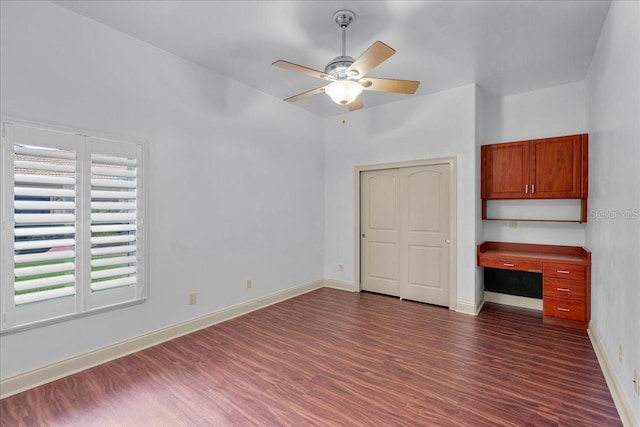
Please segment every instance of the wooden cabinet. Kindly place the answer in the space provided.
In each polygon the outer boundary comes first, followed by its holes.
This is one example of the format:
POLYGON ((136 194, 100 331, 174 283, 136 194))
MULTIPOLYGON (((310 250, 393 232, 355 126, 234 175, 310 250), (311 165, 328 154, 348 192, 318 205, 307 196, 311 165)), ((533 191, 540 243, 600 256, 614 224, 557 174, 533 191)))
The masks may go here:
POLYGON ((543 267, 543 317, 547 323, 566 323, 571 322, 579 326, 588 323, 590 316, 590 286, 586 286, 590 275, 587 266, 582 265, 555 263, 545 263, 543 267), (563 319, 561 322, 556 319, 563 319))
POLYGON ((587 178, 588 174, 588 137, 586 134, 563 137, 535 140, 529 142, 530 183, 531 187, 530 194, 531 198, 586 198, 588 190, 587 178))
POLYGON ((482 197, 486 199, 522 199, 530 197, 529 190, 529 144, 524 142, 508 143, 481 146, 481 154, 482 168, 481 173, 482 197))
POLYGON ((581 220, 586 222, 586 201, 588 194, 588 134, 566 136, 487 145, 481 146, 481 194, 483 201, 483 219, 486 219, 486 200, 503 199, 583 199, 581 220))
POLYGON ((542 272, 543 290, 543 322, 582 329, 587 329, 590 319, 590 285, 591 253, 583 247, 494 242, 486 242, 477 246, 477 265, 483 267, 523 271, 531 271, 542 272))
POLYGON ((588 136, 584 134, 568 136, 498 144, 485 145, 481 147, 481 163, 482 197, 486 199, 566 198, 587 198, 588 184, 588 136))

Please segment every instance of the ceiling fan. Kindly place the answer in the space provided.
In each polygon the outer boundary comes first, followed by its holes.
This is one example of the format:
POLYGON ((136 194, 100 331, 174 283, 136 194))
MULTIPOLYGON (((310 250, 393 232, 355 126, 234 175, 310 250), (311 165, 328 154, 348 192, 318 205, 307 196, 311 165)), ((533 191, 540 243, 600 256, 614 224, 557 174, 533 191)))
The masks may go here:
POLYGON ((393 55, 395 50, 380 41, 375 42, 356 60, 346 54, 346 29, 355 19, 355 13, 349 10, 339 10, 334 14, 333 19, 342 30, 342 55, 335 58, 326 65, 324 72, 282 60, 275 61, 272 65, 325 80, 332 83, 283 99, 288 102, 294 102, 323 92, 330 96, 335 103, 345 105, 351 111, 357 110, 364 107, 359 95, 365 90, 409 94, 414 94, 420 83, 419 81, 402 80, 365 77, 369 72, 393 55))

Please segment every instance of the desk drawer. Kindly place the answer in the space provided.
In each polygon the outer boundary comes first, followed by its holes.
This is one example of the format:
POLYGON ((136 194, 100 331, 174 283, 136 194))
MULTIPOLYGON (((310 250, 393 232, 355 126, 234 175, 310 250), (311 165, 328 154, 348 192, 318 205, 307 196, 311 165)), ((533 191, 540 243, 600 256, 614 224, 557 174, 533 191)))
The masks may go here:
POLYGON ((548 263, 544 263, 544 269, 543 274, 545 278, 550 277, 583 281, 585 280, 585 266, 580 265, 564 264, 548 263))
POLYGON ((577 300, 568 300, 557 298, 545 297, 543 301, 543 314, 546 316, 550 316, 580 321, 586 321, 585 308, 585 302, 577 300))
POLYGON ((585 301, 585 281, 558 279, 559 278, 548 277, 544 276, 543 283, 543 298, 552 297, 585 301))
POLYGON ((484 267, 513 270, 521 271, 542 272, 542 262, 528 261, 522 261, 513 259, 505 258, 487 258, 479 257, 479 265, 484 267))

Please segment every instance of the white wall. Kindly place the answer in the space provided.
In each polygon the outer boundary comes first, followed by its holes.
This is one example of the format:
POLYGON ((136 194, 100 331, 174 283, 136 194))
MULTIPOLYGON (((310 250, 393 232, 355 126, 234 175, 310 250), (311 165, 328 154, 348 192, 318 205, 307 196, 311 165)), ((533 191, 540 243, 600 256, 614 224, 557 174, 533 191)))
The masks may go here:
MULTIPOLYGON (((475 126, 475 161, 476 169, 475 194, 475 239, 476 245, 485 241, 484 236, 484 222, 482 218, 481 185, 480 175, 481 167, 481 152, 480 147, 484 141, 485 129, 487 125, 486 109, 487 105, 485 92, 478 86, 476 86, 475 126)), ((475 281, 476 285, 476 301, 484 301, 484 268, 480 267, 476 267, 475 281)))
POLYGON ((484 133, 485 143, 495 143, 582 133, 586 132, 585 93, 585 82, 576 82, 564 85, 498 98, 486 99, 486 107, 484 133))
MULTIPOLYGON (((585 101, 585 82, 577 82, 536 91, 485 100, 483 144, 505 142, 583 133, 587 133, 585 101)), ((484 221, 484 240, 493 241, 585 246, 585 224, 573 223, 536 222, 518 221, 515 229, 511 228, 507 221, 484 221)), ((554 203, 549 202, 549 210, 555 210, 554 203)))
POLYGON ((589 220, 586 234, 587 244, 593 250, 592 285, 592 328, 601 340, 615 373, 634 411, 636 422, 640 419, 640 397, 633 392, 633 370, 640 372, 640 177, 639 169, 640 163, 640 2, 613 2, 603 28, 590 68, 587 80, 587 113, 590 137, 590 214, 594 218, 589 220), (618 358, 618 345, 623 347, 622 363, 618 358))
POLYGON ((148 229, 149 300, 141 305, 0 337, 0 377, 6 377, 95 349, 323 277, 323 121, 311 114, 47 2, 2 2, 1 7, 1 111, 3 115, 148 140, 150 156, 149 160, 148 229), (187 305, 187 293, 198 292, 198 304, 187 305), (253 279, 253 288, 246 290, 245 279, 253 279))
POLYGON ((342 123, 342 116, 325 118, 325 278, 354 283, 355 274, 354 247, 355 219, 354 206, 354 166, 412 160, 451 157, 457 157, 457 233, 458 239, 457 298, 459 302, 475 304, 476 300, 475 215, 476 185, 475 106, 476 86, 471 85, 420 97, 413 97, 394 103, 346 114, 346 123, 342 123), (344 264, 344 272, 338 272, 338 264, 344 264))

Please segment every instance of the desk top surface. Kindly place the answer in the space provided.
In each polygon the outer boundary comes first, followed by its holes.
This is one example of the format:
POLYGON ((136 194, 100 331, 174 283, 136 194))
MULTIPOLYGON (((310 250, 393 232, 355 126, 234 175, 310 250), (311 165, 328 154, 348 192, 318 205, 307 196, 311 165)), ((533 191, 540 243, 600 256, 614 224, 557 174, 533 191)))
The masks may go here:
POLYGON ((547 262, 565 262, 584 265, 591 265, 591 252, 582 247, 574 246, 568 246, 546 245, 499 242, 485 242, 477 246, 477 256, 480 258, 515 258, 523 260, 527 260, 547 262))

